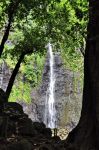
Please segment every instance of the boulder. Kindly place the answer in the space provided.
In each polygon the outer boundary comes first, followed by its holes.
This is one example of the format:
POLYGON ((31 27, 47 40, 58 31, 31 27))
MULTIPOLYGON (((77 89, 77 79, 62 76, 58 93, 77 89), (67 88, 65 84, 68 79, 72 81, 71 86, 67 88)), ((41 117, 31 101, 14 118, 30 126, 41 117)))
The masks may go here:
POLYGON ((23 114, 23 109, 21 105, 15 102, 3 102, 5 103, 0 103, 0 113, 2 113, 6 115, 12 116, 13 115, 18 115, 23 114))
POLYGON ((20 118, 18 122, 18 134, 20 135, 22 135, 25 136, 23 135, 28 136, 35 136, 37 133, 34 127, 31 119, 29 118, 20 118))
POLYGON ((32 150, 32 144, 25 139, 22 140, 18 142, 10 143, 12 144, 8 145, 7 150, 32 150))
POLYGON ((43 135, 43 137, 50 138, 51 138, 52 134, 52 132, 50 128, 46 128, 45 124, 43 123, 38 122, 34 122, 33 124, 34 128, 38 133, 39 134, 43 135))
POLYGON ((43 129, 41 133, 42 133, 44 137, 49 138, 51 138, 52 134, 52 132, 50 128, 47 128, 43 129))
POLYGON ((42 121, 41 123, 39 122, 34 122, 33 125, 36 130, 41 131, 44 129, 45 129, 46 126, 45 125, 42 121))
POLYGON ((47 144, 43 144, 43 145, 39 147, 39 150, 54 150, 54 149, 51 145, 47 144))

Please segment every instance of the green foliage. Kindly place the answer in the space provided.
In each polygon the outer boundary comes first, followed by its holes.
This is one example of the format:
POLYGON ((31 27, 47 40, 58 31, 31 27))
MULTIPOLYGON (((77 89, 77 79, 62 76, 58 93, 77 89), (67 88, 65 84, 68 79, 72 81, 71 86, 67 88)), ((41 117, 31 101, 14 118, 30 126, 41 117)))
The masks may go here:
POLYGON ((86 36, 86 29, 88 18, 88 2, 85 0, 75 0, 71 1, 67 0, 28 0, 28 2, 25 0, 20 0, 18 7, 14 10, 14 5, 11 4, 16 4, 19 0, 13 1, 15 0, 0 0, 0 28, 2 28, 6 23, 9 17, 9 13, 11 16, 11 10, 13 13, 13 18, 12 22, 13 22, 9 38, 11 42, 10 44, 6 43, 3 57, 11 68, 14 68, 15 64, 22 53, 29 54, 25 57, 24 62, 21 66, 20 71, 22 75, 23 75, 25 79, 25 83, 22 83, 18 77, 18 85, 14 85, 10 98, 11 101, 17 99, 22 99, 22 90, 25 97, 23 99, 30 102, 29 92, 30 93, 32 87, 36 87, 40 84, 42 73, 45 57, 45 48, 46 44, 50 41, 54 45, 55 49, 61 51, 61 54, 66 67, 76 72, 81 72, 81 78, 83 75, 83 57, 80 51, 82 47, 84 52, 84 43, 86 36), (26 87, 27 91, 23 89, 26 87))
POLYGON ((26 80, 26 81, 30 83, 33 88, 38 86, 40 83, 42 75, 43 68, 44 66, 45 56, 43 55, 41 55, 38 53, 34 54, 30 55, 32 56, 28 56, 25 58, 25 62, 21 67, 21 69, 20 69, 22 73, 23 73, 26 80))
MULTIPOLYGON (((32 89, 35 87, 37 88, 41 82, 43 68, 44 66, 44 62, 45 58, 44 56, 37 53, 38 54, 33 54, 30 56, 26 56, 24 62, 21 66, 19 74, 18 74, 14 85, 10 96, 9 101, 24 100, 22 101, 30 102, 31 100, 30 94, 32 89)), ((14 62, 9 58, 6 59, 7 64, 9 64, 9 67, 13 68, 14 65, 12 64, 16 62, 14 62)))
POLYGON ((30 92, 31 94, 31 88, 29 83, 25 83, 19 80, 18 82, 17 80, 17 82, 13 87, 9 100, 10 101, 16 101, 16 100, 20 101, 24 101, 28 103, 32 102, 31 101, 30 92))

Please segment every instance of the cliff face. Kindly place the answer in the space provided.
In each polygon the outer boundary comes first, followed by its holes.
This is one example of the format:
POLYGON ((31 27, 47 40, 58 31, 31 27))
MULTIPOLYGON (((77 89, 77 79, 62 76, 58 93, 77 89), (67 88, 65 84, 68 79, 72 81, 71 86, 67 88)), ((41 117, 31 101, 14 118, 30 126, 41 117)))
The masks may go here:
MULTIPOLYGON (((64 67, 62 62, 62 58, 61 58, 59 53, 55 53, 54 55, 55 65, 54 63, 55 81, 55 103, 56 103, 55 105, 57 113, 57 122, 59 126, 65 126, 69 124, 70 125, 76 125, 79 119, 80 115, 81 108, 82 92, 79 79, 80 75, 69 70, 65 68, 64 67), (76 80, 76 84, 75 82, 76 80)), ((44 121, 45 106, 46 96, 47 91, 48 93, 49 79, 49 74, 50 70, 49 63, 49 56, 47 55, 43 74, 42 79, 42 83, 38 90, 32 92, 33 103, 35 103, 37 107, 36 106, 37 118, 40 121, 44 121)))
MULTIPOLYGON (((74 73, 71 71, 65 68, 59 53, 55 53, 54 56, 55 65, 54 63, 55 81, 56 79, 55 86, 55 104, 57 116, 57 122, 59 126, 63 126, 63 127, 69 124, 71 126, 72 126, 76 125, 79 119, 80 115, 81 106, 82 96, 82 88, 80 84, 81 84, 79 80, 80 76, 78 73, 74 73)), ((40 121, 40 122, 44 121, 45 106, 46 96, 47 91, 48 93, 49 79, 50 68, 49 65, 49 55, 47 55, 43 73, 42 78, 42 82, 39 88, 34 90, 33 88, 31 95, 32 103, 29 105, 24 103, 20 103, 23 105, 24 112, 25 111, 33 121, 40 121)), ((0 86, 3 90, 7 90, 6 89, 11 73, 10 69, 7 67, 6 63, 3 63, 0 68, 0 86)))
POLYGON ((5 62, 3 62, 0 66, 0 88, 2 88, 5 92, 11 75, 11 70, 10 70, 5 62))

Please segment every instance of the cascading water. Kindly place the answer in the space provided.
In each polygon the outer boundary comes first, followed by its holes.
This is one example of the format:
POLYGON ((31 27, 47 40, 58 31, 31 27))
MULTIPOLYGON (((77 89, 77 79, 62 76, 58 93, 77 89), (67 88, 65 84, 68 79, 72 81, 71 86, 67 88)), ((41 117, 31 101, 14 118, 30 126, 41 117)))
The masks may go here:
POLYGON ((54 65, 54 57, 52 49, 52 46, 49 42, 48 46, 49 58, 50 59, 49 62, 50 70, 49 81, 49 85, 46 95, 45 111, 45 115, 44 122, 47 126, 51 128, 55 128, 56 126, 56 116, 55 101, 54 96, 55 84, 55 80, 54 65))

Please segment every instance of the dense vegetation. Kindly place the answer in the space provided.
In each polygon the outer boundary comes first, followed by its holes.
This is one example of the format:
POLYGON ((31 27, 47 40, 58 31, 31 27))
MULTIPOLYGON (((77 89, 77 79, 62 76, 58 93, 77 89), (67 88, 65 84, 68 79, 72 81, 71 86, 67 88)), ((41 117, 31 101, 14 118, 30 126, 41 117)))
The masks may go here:
POLYGON ((1 28, 0 37, 1 44, 0 49, 1 60, 4 60, 13 71, 14 72, 14 76, 12 72, 12 78, 9 82, 6 93, 7 93, 9 99, 9 94, 10 96, 10 100, 23 99, 29 102, 31 98, 30 97, 30 92, 32 88, 36 87, 40 84, 45 57, 47 51, 45 47, 49 41, 54 45, 55 51, 60 51, 65 64, 68 68, 74 71, 80 71, 82 77, 83 64, 84 50, 84 43, 86 36, 86 25, 88 20, 87 17, 87 9, 88 3, 84 0, 76 0, 72 1, 66 0, 49 0, 51 1, 45 0, 35 1, 29 0, 28 4, 25 0, 0 0, 0 30, 1 28), (13 84, 17 74, 19 70, 19 75, 17 77, 17 84, 13 84), (10 94, 11 90, 12 91, 11 96, 10 94), (21 63, 21 68, 20 66, 21 63), (20 67, 20 72, 19 69, 20 67), (13 85, 13 90, 12 88, 13 85))

